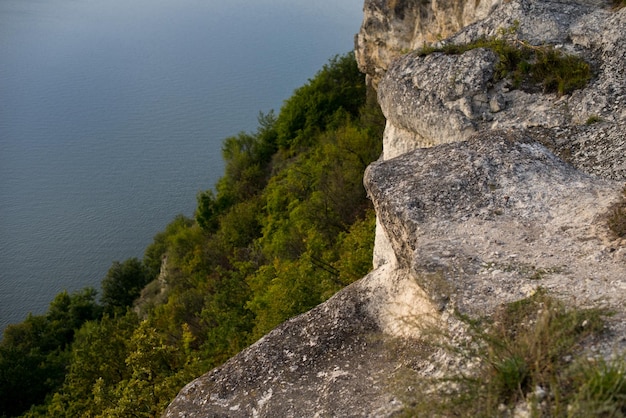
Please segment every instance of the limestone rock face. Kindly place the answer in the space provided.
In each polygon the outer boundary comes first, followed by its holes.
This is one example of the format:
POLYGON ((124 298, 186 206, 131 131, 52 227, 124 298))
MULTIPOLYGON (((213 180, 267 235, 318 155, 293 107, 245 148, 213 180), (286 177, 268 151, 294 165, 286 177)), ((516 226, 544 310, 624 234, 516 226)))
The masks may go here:
POLYGON ((379 86, 379 102, 387 118, 383 157, 387 159, 395 157, 418 147, 425 147, 443 143, 460 141, 466 139, 477 131, 475 120, 479 118, 477 106, 473 102, 475 97, 484 97, 485 105, 489 97, 484 93, 489 90, 497 57, 492 51, 484 49, 475 49, 458 56, 434 54, 415 60, 402 60, 391 67, 379 86), (399 137, 398 132, 406 133, 399 137))
POLYGON ((621 184, 592 177, 563 162, 545 147, 528 136, 501 131, 493 131, 473 136, 467 141, 416 150, 393 159, 374 163, 366 170, 365 183, 376 208, 377 215, 397 258, 398 267, 410 271, 434 304, 472 316, 487 316, 500 304, 529 296, 540 285, 567 300, 576 300, 580 306, 592 306, 601 298, 604 305, 621 312, 615 326, 621 327, 624 319, 623 302, 626 297, 626 249, 611 238, 602 216, 619 195, 621 184))
POLYGON ((489 316, 501 304, 527 297, 541 287, 568 304, 580 307, 607 307, 616 313, 607 323, 610 332, 587 348, 604 357, 626 350, 626 241, 613 238, 605 221, 612 204, 620 198, 626 174, 626 8, 612 10, 604 0, 428 0, 365 0, 363 25, 357 39, 358 62, 378 91, 379 102, 387 119, 381 159, 368 167, 363 181, 378 215, 373 272, 316 308, 285 323, 223 365, 187 385, 168 407, 165 417, 219 417, 397 416, 409 387, 401 381, 406 371, 417 377, 442 377, 472 367, 446 350, 423 344, 433 327, 452 337, 448 345, 466 339, 464 324, 454 315, 489 316), (548 44, 591 62, 594 76, 586 87, 561 97, 535 89, 515 89, 505 80, 495 81, 493 76, 499 57, 489 49, 474 49, 459 55, 402 53, 448 36, 443 42, 464 43, 505 33, 514 41, 537 45, 548 44))
POLYGON ((487 16, 495 5, 502 0, 480 0, 476 1, 450 0, 413 1, 407 0, 365 0, 364 9, 364 20, 355 41, 355 51, 359 66, 375 87, 392 60, 407 51, 422 47, 424 44, 433 43, 451 36, 463 27, 487 16))
POLYGON ((552 131, 548 136, 557 136, 560 129, 582 126, 591 118, 605 122, 571 134, 569 140, 572 145, 584 139, 587 150, 594 148, 594 143, 602 143, 607 130, 617 130, 610 142, 618 146, 605 151, 621 161, 613 166, 620 173, 603 173, 616 178, 623 178, 624 131, 626 92, 626 34, 621 28, 626 27, 626 9, 615 11, 605 8, 598 8, 582 2, 545 1, 541 2, 521 0, 503 3, 487 18, 462 30, 445 42, 463 44, 485 37, 496 37, 504 29, 514 27, 511 42, 522 41, 532 45, 549 45, 580 57, 593 65, 595 75, 587 87, 561 97, 555 94, 544 94, 540 89, 526 90, 512 88, 508 80, 495 81, 493 75, 499 58, 487 49, 475 49, 459 55, 432 54, 421 57, 411 52, 391 62, 378 87, 379 101, 387 120, 383 158, 391 158, 413 149, 464 140, 474 133, 494 129, 524 129, 538 127, 552 131))

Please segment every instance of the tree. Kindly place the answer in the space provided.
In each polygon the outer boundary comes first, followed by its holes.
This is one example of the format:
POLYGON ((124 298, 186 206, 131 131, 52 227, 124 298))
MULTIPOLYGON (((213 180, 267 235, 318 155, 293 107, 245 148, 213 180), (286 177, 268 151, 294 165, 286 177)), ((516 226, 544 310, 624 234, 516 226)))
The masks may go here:
POLYGON ((50 351, 43 350, 37 346, 38 341, 37 336, 42 335, 43 344, 47 345, 51 338, 45 317, 41 316, 29 316, 26 321, 16 325, 9 326, 5 332, 5 338, 0 345, 0 416, 17 416, 24 412, 32 405, 41 403, 49 392, 57 388, 63 380, 66 356, 58 350, 50 351))
POLYGON ((142 289, 150 280, 150 276, 146 268, 141 261, 136 258, 130 258, 122 263, 115 261, 109 270, 105 278, 101 283, 102 289, 102 302, 106 311, 110 313, 123 311, 127 307, 131 306, 135 299, 139 296, 142 289))
POLYGON ((167 405, 184 384, 190 377, 182 373, 178 375, 177 370, 183 370, 187 360, 185 352, 178 347, 168 344, 148 319, 140 323, 128 340, 129 351, 125 361, 129 375, 127 379, 120 380, 115 387, 106 386, 100 378, 93 389, 95 404, 103 407, 101 416, 122 418, 129 417, 159 417, 167 405))
POLYGON ((99 321, 91 321, 84 324, 76 334, 72 349, 68 370, 63 386, 53 397, 47 409, 47 416, 61 417, 94 416, 101 414, 103 409, 110 404, 114 404, 115 400, 101 397, 99 405, 95 402, 93 393, 96 387, 103 388, 113 388, 121 381, 130 377, 130 372, 126 364, 125 360, 129 352, 129 342, 134 330, 139 322, 134 312, 112 318, 106 315, 99 321))
POLYGON ((143 261, 144 266, 148 269, 149 279, 152 280, 156 279, 160 271, 162 263, 163 257, 168 251, 172 236, 176 235, 179 231, 190 228, 193 224, 193 220, 188 218, 183 215, 177 215, 166 227, 164 231, 157 233, 154 238, 152 243, 146 248, 143 261))
POLYGON ((219 215, 224 209, 220 207, 220 203, 216 198, 212 190, 206 190, 206 191, 199 193, 197 197, 197 206, 195 214, 195 219, 198 225, 207 233, 214 233, 219 227, 219 215))
POLYGON ((60 292, 51 303, 48 311, 46 315, 50 326, 58 337, 57 344, 61 349, 73 341, 74 334, 85 322, 98 319, 102 313, 102 307, 96 303, 96 290, 92 288, 86 288, 69 295, 67 291, 60 292))
POLYGON ((285 148, 308 146, 316 134, 325 130, 336 120, 336 112, 345 112, 353 117, 358 117, 360 108, 366 103, 366 97, 365 76, 359 71, 353 52, 342 56, 336 56, 332 59, 305 85, 297 89, 291 97, 284 104, 276 121, 277 140, 280 147, 285 148))
POLYGON ((30 315, 22 323, 8 326, 4 334, 4 338, 0 344, 0 416, 17 416, 33 405, 42 403, 47 395, 55 392, 63 383, 70 356, 70 347, 76 331, 87 321, 99 318, 101 314, 101 308, 95 302, 95 289, 87 288, 71 294, 65 291, 57 295, 51 303, 46 315, 30 315))

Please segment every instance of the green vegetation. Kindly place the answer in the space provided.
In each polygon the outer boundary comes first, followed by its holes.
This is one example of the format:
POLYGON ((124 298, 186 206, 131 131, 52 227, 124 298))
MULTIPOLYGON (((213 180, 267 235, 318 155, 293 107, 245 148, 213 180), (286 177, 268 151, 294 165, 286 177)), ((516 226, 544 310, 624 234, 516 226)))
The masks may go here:
POLYGON ((598 335, 603 330, 602 311, 567 309, 563 304, 540 289, 534 296, 504 306, 491 320, 467 321, 472 340, 461 353, 477 367, 463 375, 419 385, 442 388, 435 394, 418 393, 408 402, 414 406, 405 411, 407 416, 510 416, 515 408, 527 403, 531 416, 561 417, 622 416, 626 411, 626 362, 622 359, 610 364, 598 359, 588 359, 580 354, 581 343, 598 335))
POLYGON ((540 46, 534 46, 522 41, 505 39, 517 29, 514 27, 501 33, 504 37, 482 38, 467 44, 448 44, 438 47, 427 46, 415 52, 419 56, 423 56, 438 52, 449 54, 460 54, 476 48, 484 48, 492 50, 498 57, 499 61, 495 69, 494 80, 498 81, 504 79, 510 80, 514 88, 532 89, 540 85, 545 93, 555 93, 563 95, 584 87, 591 78, 591 66, 579 57, 568 55, 550 45, 540 46))
POLYGON ((102 290, 102 295, 101 300, 106 311, 110 313, 117 311, 125 312, 126 308, 131 306, 140 293, 142 288, 150 281, 148 270, 138 258, 131 258, 122 263, 114 262, 101 284, 102 290))
POLYGON ((612 206, 608 215, 607 220, 608 225, 610 229, 617 237, 622 238, 626 237, 626 185, 623 189, 621 199, 612 206))
POLYGON ((46 315, 29 317, 22 323, 8 327, 0 344, 0 416, 57 417, 99 416, 114 417, 150 417, 159 415, 184 384, 228 359, 280 323, 323 302, 341 288, 364 275, 370 269, 374 236, 374 214, 361 182, 364 168, 381 154, 384 120, 372 95, 366 93, 364 75, 359 74, 353 54, 336 57, 285 102, 279 114, 261 114, 257 131, 227 138, 222 147, 226 171, 214 189, 199 194, 194 220, 180 215, 153 239, 142 260, 132 259, 114 263, 102 282, 101 301, 96 301, 96 292, 90 288, 72 295, 62 293, 56 297, 46 315), (168 269, 165 281, 156 279, 165 260, 168 269))
POLYGON ((585 123, 587 125, 591 125, 602 121, 602 118, 596 115, 593 115, 589 116, 585 123))
POLYGON ((76 331, 89 321, 97 320, 102 315, 102 309, 95 301, 96 292, 92 289, 86 289, 70 295, 66 292, 59 293, 51 303, 47 314, 39 316, 30 315, 23 323, 8 326, 5 330, 3 339, 0 345, 0 415, 5 416, 17 416, 33 404, 41 402, 47 395, 57 390, 63 385, 66 368, 70 364, 71 346, 76 331))

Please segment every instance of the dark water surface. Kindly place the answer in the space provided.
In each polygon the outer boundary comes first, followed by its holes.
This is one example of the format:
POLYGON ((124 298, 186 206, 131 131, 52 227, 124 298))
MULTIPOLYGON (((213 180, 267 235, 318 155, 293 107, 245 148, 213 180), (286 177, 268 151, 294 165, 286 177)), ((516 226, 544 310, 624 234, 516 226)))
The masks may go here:
POLYGON ((112 261, 141 256, 152 237, 179 213, 192 216, 197 192, 212 187, 223 171, 220 149, 223 138, 241 131, 255 130, 258 111, 279 110, 283 100, 315 74, 331 56, 351 50, 362 16, 362 0, 329 1, 267 0, 0 0, 0 328, 23 320, 29 312, 42 314, 55 294, 65 289, 72 291, 88 286, 98 287, 112 261))

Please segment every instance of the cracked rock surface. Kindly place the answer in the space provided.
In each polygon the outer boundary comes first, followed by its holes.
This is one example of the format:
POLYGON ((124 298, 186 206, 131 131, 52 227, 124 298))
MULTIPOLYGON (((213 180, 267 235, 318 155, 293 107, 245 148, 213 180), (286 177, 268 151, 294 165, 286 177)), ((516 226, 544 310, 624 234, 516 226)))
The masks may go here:
MULTIPOLYGON (((432 301, 448 309, 474 316, 490 315, 498 305, 530 296, 540 285, 566 301, 581 307, 602 306, 620 313, 612 319, 616 331, 623 336, 624 304, 626 297, 626 249, 623 242, 610 236, 604 217, 619 196, 622 184, 593 177, 562 161, 541 144, 524 135, 497 131, 477 135, 463 142, 416 150, 393 159, 372 164, 366 172, 365 183, 376 208, 378 218, 396 256, 399 267, 410 270, 432 301)), ((622 338, 612 342, 624 345, 622 338)))
MULTIPOLYGON (((626 7, 619 10, 595 6, 593 1, 540 1, 518 0, 504 3, 485 19, 466 27, 444 42, 455 44, 466 44, 484 37, 505 37, 512 42, 522 41, 530 45, 549 45, 587 61, 594 71, 594 76, 586 87, 561 97, 556 94, 544 94, 540 89, 526 90, 513 88, 509 79, 495 80, 493 76, 499 58, 489 49, 475 49, 456 55, 434 53, 424 56, 414 53, 408 53, 388 63, 378 87, 379 103, 388 121, 384 141, 384 158, 392 158, 414 149, 465 140, 477 132, 504 129, 542 129, 551 133, 537 137, 548 147, 556 145, 551 137, 560 136, 559 145, 563 148, 564 137, 559 131, 584 127, 584 138, 574 134, 569 138, 573 147, 584 140, 584 148, 591 154, 603 154, 608 165, 604 170, 593 169, 593 174, 624 180, 624 162, 626 135, 626 34, 622 28, 626 27, 626 7), (512 27, 512 33, 502 35, 502 30, 512 27), (608 142, 605 137, 609 131, 611 136, 608 142), (601 122, 587 125, 591 120, 601 122)), ((585 170, 590 164, 580 153, 571 162, 585 170)))

